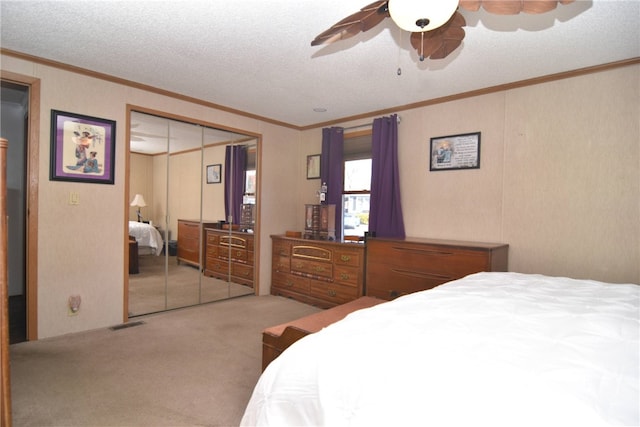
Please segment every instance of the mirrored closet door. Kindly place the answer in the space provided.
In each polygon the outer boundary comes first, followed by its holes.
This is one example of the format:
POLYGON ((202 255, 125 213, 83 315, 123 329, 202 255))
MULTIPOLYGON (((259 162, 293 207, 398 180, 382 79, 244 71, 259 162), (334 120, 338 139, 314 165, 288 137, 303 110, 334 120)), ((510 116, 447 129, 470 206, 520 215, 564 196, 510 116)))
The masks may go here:
POLYGON ((130 260, 138 268, 130 270, 128 290, 129 317, 209 302, 254 293, 254 277, 257 192, 259 140, 253 136, 205 125, 145 112, 131 111, 130 116, 129 227, 130 243, 130 260))

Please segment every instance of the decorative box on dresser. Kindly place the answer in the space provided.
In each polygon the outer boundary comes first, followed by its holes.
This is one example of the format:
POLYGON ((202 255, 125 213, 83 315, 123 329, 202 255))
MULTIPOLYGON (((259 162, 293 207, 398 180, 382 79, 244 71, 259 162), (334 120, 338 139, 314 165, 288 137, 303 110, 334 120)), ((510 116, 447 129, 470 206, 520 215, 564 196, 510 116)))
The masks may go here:
POLYGON ((254 277, 254 236, 252 233, 219 229, 205 228, 205 240, 206 244, 205 253, 205 263, 204 274, 208 276, 224 280, 229 280, 233 282, 253 287, 254 277))
POLYGON ((366 295, 389 300, 405 294, 432 288, 449 281, 458 279, 470 274, 483 271, 507 271, 508 263, 508 244, 414 238, 398 239, 368 238, 366 245, 367 266, 366 271, 366 295))
POLYGON ((204 228, 214 226, 217 222, 210 221, 188 220, 178 219, 177 255, 177 259, 178 263, 183 262, 198 267, 200 266, 200 251, 204 244, 204 228))
POLYGON ((271 236, 273 248, 272 255, 272 271, 271 294, 289 297, 305 303, 315 305, 322 308, 329 308, 355 300, 363 295, 364 273, 364 245, 356 243, 343 243, 331 241, 316 240, 293 238, 278 235, 271 236))

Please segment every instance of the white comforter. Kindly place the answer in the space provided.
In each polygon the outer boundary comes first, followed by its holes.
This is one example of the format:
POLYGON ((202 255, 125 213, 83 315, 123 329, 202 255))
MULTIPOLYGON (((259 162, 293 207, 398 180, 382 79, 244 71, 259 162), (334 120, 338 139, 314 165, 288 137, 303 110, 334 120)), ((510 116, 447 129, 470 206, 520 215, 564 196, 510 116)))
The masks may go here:
POLYGON ((161 253, 163 246, 163 240, 161 235, 156 228, 146 223, 133 221, 129 221, 129 235, 135 237, 139 246, 151 247, 153 254, 158 255, 161 253))
POLYGON ((413 426, 546 426, 639 425, 639 383, 640 285, 622 285, 512 273, 478 273, 442 286, 353 313, 343 320, 297 342, 269 365, 257 383, 240 425, 413 426))

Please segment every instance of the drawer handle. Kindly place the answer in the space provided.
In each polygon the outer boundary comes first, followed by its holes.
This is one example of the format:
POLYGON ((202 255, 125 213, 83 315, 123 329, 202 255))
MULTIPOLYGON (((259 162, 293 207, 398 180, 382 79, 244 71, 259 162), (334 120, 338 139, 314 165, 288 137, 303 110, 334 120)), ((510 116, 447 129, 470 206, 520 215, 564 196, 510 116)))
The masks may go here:
POLYGON ((341 277, 342 280, 348 280, 350 277, 350 275, 346 273, 341 273, 340 277, 341 277))
POLYGON ((347 255, 341 255, 341 259, 343 262, 347 262, 351 261, 351 257, 347 255))
POLYGON ((293 282, 288 280, 286 283, 286 286, 289 287, 293 287, 294 283, 293 282))
POLYGON ((326 271, 324 267, 320 266, 316 266, 315 268, 314 266, 314 270, 317 272, 322 273, 320 272, 324 272, 326 271))
POLYGON ((237 251, 236 254, 237 257, 240 257, 241 256, 243 252, 241 251, 237 251))
POLYGON ((327 292, 327 294, 331 297, 335 297, 336 295, 336 291, 331 289, 330 288, 327 292))
POLYGON ((429 255, 440 256, 451 256, 455 253, 428 249, 411 248, 397 247, 393 247, 394 250, 408 252, 424 253, 429 255))
POLYGON ((419 278, 435 279, 449 281, 454 279, 449 276, 432 273, 427 273, 405 270, 395 269, 391 269, 392 272, 402 275, 419 278))

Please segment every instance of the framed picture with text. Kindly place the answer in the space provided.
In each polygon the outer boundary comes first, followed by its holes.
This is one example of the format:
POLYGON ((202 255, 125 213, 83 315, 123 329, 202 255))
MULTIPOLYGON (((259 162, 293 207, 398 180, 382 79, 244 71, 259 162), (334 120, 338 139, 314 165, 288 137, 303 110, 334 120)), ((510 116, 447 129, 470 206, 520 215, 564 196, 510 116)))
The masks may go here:
POLYGON ((481 132, 470 133, 432 138, 430 140, 430 171, 454 170, 467 169, 476 169, 480 168, 480 152, 481 132))

